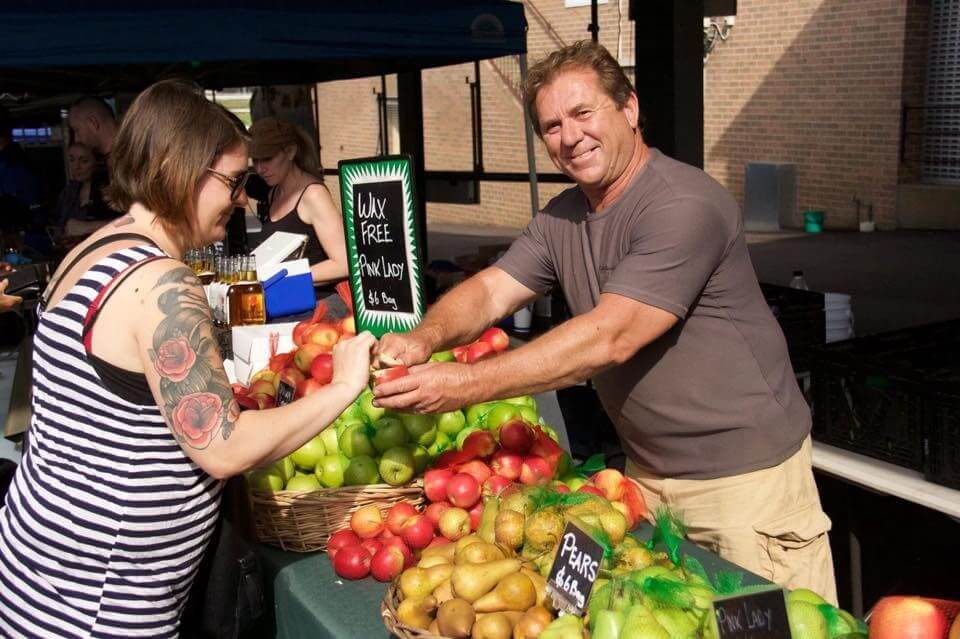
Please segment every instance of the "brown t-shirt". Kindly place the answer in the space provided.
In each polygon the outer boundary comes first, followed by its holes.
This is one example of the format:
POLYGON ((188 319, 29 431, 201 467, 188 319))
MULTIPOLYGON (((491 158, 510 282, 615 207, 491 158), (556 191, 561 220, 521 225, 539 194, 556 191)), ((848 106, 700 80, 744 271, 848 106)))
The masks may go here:
POLYGON ((811 429, 810 413, 797 384, 782 333, 762 295, 748 253, 736 200, 718 183, 697 168, 678 162, 652 149, 649 160, 615 204, 600 213, 588 213, 588 201, 577 186, 555 196, 496 265, 531 290, 543 295, 558 281, 573 315, 588 313, 598 304, 601 293, 618 294, 667 311, 681 319, 672 329, 624 363, 595 376, 594 383, 631 459, 643 469, 662 477, 702 479, 730 476, 777 465, 798 450, 811 429))

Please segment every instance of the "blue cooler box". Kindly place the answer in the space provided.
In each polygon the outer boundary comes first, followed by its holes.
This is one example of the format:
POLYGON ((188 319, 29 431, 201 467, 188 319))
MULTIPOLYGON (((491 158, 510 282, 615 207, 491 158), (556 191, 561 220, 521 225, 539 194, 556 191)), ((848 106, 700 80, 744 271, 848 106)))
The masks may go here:
POLYGON ((313 283, 307 259, 300 259, 269 266, 258 268, 258 275, 263 283, 264 289, 267 320, 313 311, 316 304, 313 283))

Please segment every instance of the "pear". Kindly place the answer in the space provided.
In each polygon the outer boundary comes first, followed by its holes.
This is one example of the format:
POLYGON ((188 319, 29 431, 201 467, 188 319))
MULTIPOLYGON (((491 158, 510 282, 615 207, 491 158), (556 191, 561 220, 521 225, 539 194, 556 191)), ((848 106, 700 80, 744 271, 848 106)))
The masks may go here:
POLYGON ((522 491, 511 494, 500 502, 500 510, 510 510, 515 511, 525 516, 532 514, 534 509, 534 504, 531 497, 522 491))
POLYGON ((595 618, 591 615, 590 623, 591 629, 591 639, 618 639, 625 619, 625 615, 622 611, 604 610, 600 610, 595 618))
POLYGON ((439 626, 437 621, 438 620, 434 619, 428 628, 428 632, 432 635, 436 636, 440 636, 439 626))
POLYGON ((536 591, 530 578, 519 571, 502 579, 492 591, 473 602, 474 609, 478 612, 524 611, 536 604, 536 591))
POLYGON ((583 635, 583 626, 580 618, 572 615, 565 615, 559 617, 549 624, 539 636, 539 639, 582 639, 583 635))
POLYGON ((451 580, 447 579, 442 582, 433 592, 433 596, 436 598, 438 606, 454 598, 452 589, 451 580))
POLYGON ((524 528, 524 541, 534 549, 544 550, 557 545, 563 533, 565 523, 564 519, 555 509, 547 508, 538 511, 527 517, 524 528))
POLYGON ((428 568, 439 565, 452 563, 451 561, 444 556, 436 554, 432 555, 424 556, 416 566, 420 568, 428 568))
POLYGON ((431 595, 423 598, 412 598, 404 599, 397 608, 397 616, 399 621, 405 625, 423 630, 427 630, 433 621, 433 613, 436 609, 436 601, 431 595))
POLYGON ((698 624, 685 614, 683 610, 676 608, 653 609, 652 613, 657 622, 667 631, 671 639, 686 639, 695 635, 698 624))
POLYGON ((653 556, 650 550, 644 547, 640 546, 629 547, 624 549, 622 545, 616 555, 617 567, 629 570, 640 570, 653 564, 653 556))
POLYGON ((484 541, 476 534, 471 534, 460 539, 453 544, 447 544, 454 546, 454 556, 450 558, 452 562, 455 557, 456 553, 460 552, 462 549, 471 544, 484 541))
POLYGON ((614 546, 617 546, 625 537, 627 530, 627 521, 623 514, 613 508, 598 516, 600 525, 611 541, 614 546))
POLYGON ((454 566, 451 564, 439 564, 441 565, 434 566, 424 569, 427 574, 427 579, 432 591, 434 590, 445 581, 451 578, 454 566))
POLYGON ((642 604, 636 602, 626 613, 620 639, 671 639, 670 634, 657 621, 649 609, 642 604))
POLYGON ((541 605, 537 605, 528 609, 513 627, 513 635, 512 639, 536 639, 546 626, 552 622, 554 616, 546 608, 541 605))
POLYGON ((500 616, 501 615, 505 617, 513 628, 520 620, 523 617, 524 613, 519 611, 500 611, 502 612, 488 613, 477 613, 477 621, 484 617, 496 615, 500 616))
POLYGON ((477 530, 477 535, 484 541, 490 544, 495 543, 496 539, 495 534, 495 523, 499 510, 499 497, 493 496, 485 501, 483 510, 477 530))
POLYGON ((524 531, 525 517, 520 513, 513 510, 500 510, 495 518, 494 529, 496 542, 504 545, 514 550, 522 546, 524 541, 524 531))
POLYGON ((454 560, 456 549, 456 545, 452 543, 446 544, 426 548, 421 551, 421 561, 427 557, 431 557, 438 556, 446 558, 448 562, 452 563, 454 560))
POLYGON ((405 598, 423 598, 429 595, 444 581, 450 578, 453 570, 453 565, 447 563, 425 568, 418 567, 407 569, 401 574, 399 583, 401 591, 405 598))
POLYGON ((437 621, 440 636, 449 637, 453 639, 467 639, 471 634, 476 614, 470 603, 462 599, 454 598, 440 605, 437 614, 437 621))
POLYGON ((473 626, 472 639, 511 639, 512 625, 508 617, 502 613, 484 615, 478 619, 473 626))
POLYGON ((547 579, 534 570, 525 566, 521 568, 521 573, 527 576, 533 584, 536 592, 536 606, 546 606, 547 596, 547 579))
POLYGON ((472 603, 492 590, 502 579, 511 574, 518 572, 520 568, 520 561, 516 559, 503 559, 482 564, 466 564, 453 567, 451 580, 455 595, 472 603))
POLYGON ((826 619, 815 604, 800 600, 787 601, 787 610, 791 636, 795 639, 828 639, 829 635, 826 619))
POLYGON ((470 563, 475 564, 479 564, 506 558, 506 556, 500 548, 494 544, 483 542, 471 544, 465 547, 455 555, 455 564, 460 565, 470 563))
POLYGON ((588 601, 588 605, 587 609, 589 621, 589 628, 593 631, 598 618, 601 611, 610 609, 614 587, 614 583, 608 582, 602 585, 595 584, 588 601))

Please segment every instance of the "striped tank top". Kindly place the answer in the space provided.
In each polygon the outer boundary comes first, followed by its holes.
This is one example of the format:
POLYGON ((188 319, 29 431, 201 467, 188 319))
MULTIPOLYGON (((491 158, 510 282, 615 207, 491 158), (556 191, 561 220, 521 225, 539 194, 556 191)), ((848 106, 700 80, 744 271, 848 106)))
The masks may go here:
POLYGON ((28 444, 0 514, 0 637, 177 637, 181 611, 216 523, 222 484, 191 461, 176 442, 156 404, 137 404, 110 391, 97 373, 83 344, 83 328, 90 308, 105 287, 128 267, 164 253, 158 248, 146 244, 113 252, 91 267, 56 306, 42 313, 34 339, 32 416, 28 444))

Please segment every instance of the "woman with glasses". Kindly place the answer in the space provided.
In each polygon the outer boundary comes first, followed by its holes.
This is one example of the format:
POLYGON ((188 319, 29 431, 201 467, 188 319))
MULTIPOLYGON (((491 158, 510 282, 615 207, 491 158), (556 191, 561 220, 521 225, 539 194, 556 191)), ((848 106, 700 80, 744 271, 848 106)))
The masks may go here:
POLYGON ((270 188, 269 195, 261 205, 259 213, 263 228, 261 237, 265 239, 277 231, 282 231, 306 235, 308 239, 304 256, 308 259, 318 298, 331 296, 334 292, 334 285, 348 276, 348 269, 342 217, 322 181, 322 171, 317 160, 317 154, 309 137, 302 129, 288 122, 268 116, 255 122, 250 129, 251 139, 250 152, 256 172, 270 188))
POLYGON ((222 107, 208 101, 188 84, 164 80, 138 95, 123 120, 112 151, 110 200, 127 214, 92 235, 68 255, 43 296, 33 355, 32 419, 26 450, 0 513, 0 637, 177 636, 185 599, 216 524, 223 480, 287 455, 327 427, 360 393, 367 381, 373 339, 367 332, 334 347, 334 380, 319 391, 281 408, 241 413, 230 388, 212 330, 211 313, 199 281, 182 259, 186 251, 222 239, 232 208, 247 203, 243 188, 248 165, 245 133, 222 107))

